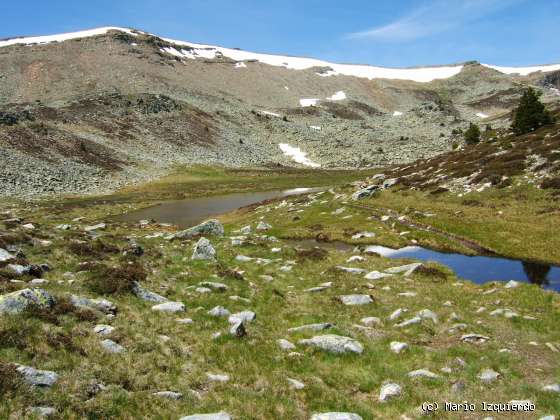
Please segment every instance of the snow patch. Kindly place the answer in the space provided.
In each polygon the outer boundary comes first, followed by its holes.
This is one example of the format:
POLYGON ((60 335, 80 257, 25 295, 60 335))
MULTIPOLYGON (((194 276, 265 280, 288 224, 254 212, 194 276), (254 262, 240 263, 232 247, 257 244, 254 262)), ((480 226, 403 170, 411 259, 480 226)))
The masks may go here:
POLYGON ((294 147, 284 143, 279 143, 279 147, 284 154, 289 157, 294 161, 303 165, 311 167, 320 167, 320 165, 312 161, 307 158, 307 153, 303 152, 299 147, 294 147))
POLYGON ((319 131, 321 130, 321 127, 319 126, 310 126, 311 129, 319 131))
POLYGON ((399 116, 403 115, 403 113, 399 111, 394 111, 392 115, 395 116, 399 116))
POLYGON ((290 90, 288 86, 284 86, 284 89, 288 91, 289 90, 290 90))
POLYGON ((316 106, 319 101, 319 99, 312 98, 309 98, 305 99, 300 99, 300 105, 303 107, 316 106))
POLYGON ((280 115, 276 113, 268 111, 261 111, 262 114, 268 115, 276 117, 280 117, 280 115))
POLYGON ((497 66, 486 64, 481 64, 484 66, 498 71, 502 73, 509 74, 518 74, 522 76, 525 76, 538 71, 545 72, 560 70, 560 64, 554 64, 538 66, 516 67, 511 67, 497 66))
POLYGON ((378 254, 384 257, 397 257, 402 254, 408 253, 408 252, 420 250, 422 248, 415 246, 408 246, 398 249, 394 249, 382 246, 374 245, 371 246, 367 246, 365 252, 373 252, 378 254))
POLYGON ((112 30, 123 32, 134 36, 138 35, 129 29, 117 27, 103 27, 94 29, 82 31, 45 36, 25 37, 19 37, 6 40, 0 41, 0 47, 4 47, 19 44, 29 45, 34 44, 47 44, 53 42, 61 42, 74 39, 97 36, 98 35, 103 35, 112 30))
POLYGON ((488 115, 484 113, 480 112, 479 112, 475 114, 477 115, 476 116, 483 119, 486 118, 488 118, 488 115))
POLYGON ((343 100, 347 98, 347 97, 344 91, 339 91, 332 95, 332 96, 327 98, 327 100, 336 101, 343 100))
POLYGON ((239 62, 235 64, 235 68, 245 68, 248 66, 243 62, 239 62))

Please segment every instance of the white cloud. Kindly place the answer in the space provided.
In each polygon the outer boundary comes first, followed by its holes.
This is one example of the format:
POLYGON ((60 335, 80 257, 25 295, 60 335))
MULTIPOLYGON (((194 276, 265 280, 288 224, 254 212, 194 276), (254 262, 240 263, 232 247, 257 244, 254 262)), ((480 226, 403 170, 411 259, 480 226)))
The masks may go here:
POLYGON ((478 20, 493 13, 497 12, 523 0, 434 0, 428 4, 415 10, 399 19, 386 25, 348 34, 345 38, 350 39, 371 39, 395 41, 403 41, 416 39, 448 31, 452 29, 478 20))

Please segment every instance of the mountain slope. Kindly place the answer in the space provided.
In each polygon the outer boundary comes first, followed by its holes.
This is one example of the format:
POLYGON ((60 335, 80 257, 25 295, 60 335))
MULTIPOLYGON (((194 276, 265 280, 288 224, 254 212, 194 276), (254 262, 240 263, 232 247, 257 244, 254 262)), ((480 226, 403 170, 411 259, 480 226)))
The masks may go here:
MULTIPOLYGON (((304 163, 326 167, 366 167, 408 162, 450 150, 453 144, 461 141, 460 131, 472 121, 491 123, 493 127, 506 127, 509 113, 526 84, 542 85, 546 101, 558 102, 558 91, 538 72, 527 76, 509 75, 474 62, 461 65, 408 69, 389 69, 370 66, 340 65, 317 60, 249 53, 243 51, 167 40, 139 31, 116 28, 101 28, 90 31, 46 37, 22 38, 0 41, 0 137, 3 146, 0 158, 0 185, 7 194, 34 194, 38 192, 85 192, 115 189, 121 185, 160 175, 173 165, 203 163, 243 166, 298 165, 295 156, 307 155, 304 163)), ((541 70, 555 70, 554 66, 544 66, 541 70)))

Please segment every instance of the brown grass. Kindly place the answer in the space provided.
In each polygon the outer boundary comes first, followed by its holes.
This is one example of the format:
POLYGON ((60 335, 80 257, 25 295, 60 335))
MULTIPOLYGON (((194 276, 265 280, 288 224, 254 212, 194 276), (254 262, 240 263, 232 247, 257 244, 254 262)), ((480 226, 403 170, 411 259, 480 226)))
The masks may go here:
POLYGON ((87 283, 89 289, 96 293, 105 295, 131 292, 134 282, 141 282, 146 279, 147 273, 144 267, 138 262, 123 262, 120 266, 110 267, 102 265, 93 270, 87 283))

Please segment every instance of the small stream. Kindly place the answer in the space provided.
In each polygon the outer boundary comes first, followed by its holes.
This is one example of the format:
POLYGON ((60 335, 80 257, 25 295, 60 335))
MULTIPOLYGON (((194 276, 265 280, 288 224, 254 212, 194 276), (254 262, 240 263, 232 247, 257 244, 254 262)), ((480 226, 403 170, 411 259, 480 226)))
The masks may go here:
MULTIPOLYGON (((491 281, 506 281, 513 280, 527 282, 540 285, 544 288, 560 292, 560 267, 527 261, 496 257, 476 256, 470 256, 454 253, 444 253, 416 246, 405 247, 400 249, 393 249, 381 246, 372 245, 367 249, 385 257, 402 259, 407 258, 425 261, 433 261, 447 266, 455 272, 458 277, 482 284, 491 281)), ((186 228, 197 224, 210 217, 222 214, 253 204, 266 200, 285 197, 324 190, 321 188, 296 188, 291 190, 237 193, 210 197, 202 197, 166 202, 158 205, 128 213, 115 219, 126 222, 136 222, 143 219, 151 219, 161 223, 171 223, 177 225, 181 228, 186 228)), ((331 250, 352 251, 356 246, 340 242, 319 242, 312 240, 290 241, 294 246, 303 247, 312 247, 316 246, 331 250)))

